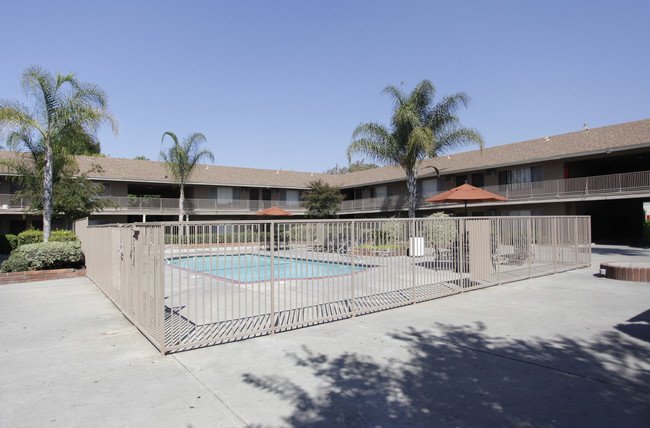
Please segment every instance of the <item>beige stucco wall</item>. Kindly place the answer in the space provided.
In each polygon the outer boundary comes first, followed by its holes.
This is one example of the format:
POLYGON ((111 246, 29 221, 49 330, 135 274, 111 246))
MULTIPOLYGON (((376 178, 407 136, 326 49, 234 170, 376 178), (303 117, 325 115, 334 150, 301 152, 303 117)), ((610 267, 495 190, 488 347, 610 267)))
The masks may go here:
POLYGON ((543 181, 554 180, 564 179, 564 160, 556 160, 543 163, 543 181))
POLYGON ((122 197, 126 197, 128 194, 128 183, 124 182, 107 182, 105 183, 110 185, 110 194, 111 196, 122 197))
POLYGON ((209 199, 211 186, 192 186, 193 192, 193 197, 197 199, 209 199))

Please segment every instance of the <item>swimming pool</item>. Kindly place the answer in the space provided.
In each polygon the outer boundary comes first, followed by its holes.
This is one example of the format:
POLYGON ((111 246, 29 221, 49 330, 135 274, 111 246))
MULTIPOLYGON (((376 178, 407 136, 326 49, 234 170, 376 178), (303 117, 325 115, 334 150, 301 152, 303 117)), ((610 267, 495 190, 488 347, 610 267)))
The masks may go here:
POLYGON ((254 254, 232 254, 228 255, 201 255, 177 257, 167 261, 170 265, 239 282, 261 281, 270 280, 272 271, 274 279, 301 279, 318 278, 343 275, 361 271, 371 267, 373 265, 361 264, 353 264, 344 262, 328 261, 281 257, 274 257, 272 261, 270 256, 254 254))

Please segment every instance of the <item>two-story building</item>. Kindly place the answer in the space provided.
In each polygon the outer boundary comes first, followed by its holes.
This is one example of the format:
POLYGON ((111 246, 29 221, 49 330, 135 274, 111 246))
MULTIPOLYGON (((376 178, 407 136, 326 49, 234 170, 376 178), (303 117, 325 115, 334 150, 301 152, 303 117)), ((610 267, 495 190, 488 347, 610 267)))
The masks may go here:
MULTIPOLYGON (((639 236, 644 215, 643 203, 650 203, 650 119, 574 132, 448 155, 423 161, 418 174, 418 216, 426 216, 439 210, 461 216, 465 208, 459 204, 436 204, 425 202, 427 198, 466 182, 509 198, 504 202, 470 204, 468 215, 544 215, 583 214, 592 215, 593 240, 622 239, 639 236)), ((310 182, 319 179, 340 188, 345 198, 339 210, 340 217, 386 217, 407 215, 407 194, 404 173, 398 165, 339 175, 317 173, 198 165, 185 187, 186 213, 190 220, 253 219, 256 212, 275 205, 300 217, 306 212, 300 203, 310 182)), ((163 163, 154 161, 78 156, 80 170, 89 170, 92 164, 100 165, 102 172, 90 178, 105 185, 106 195, 118 206, 91 215, 90 224, 102 223, 177 220, 179 191, 163 163)), ((0 233, 17 232, 31 225, 40 226, 40 218, 24 214, 29 201, 12 201, 11 171, 4 171, 0 189, 0 233)), ((15 156, 15 152, 0 152, 0 158, 15 156)))

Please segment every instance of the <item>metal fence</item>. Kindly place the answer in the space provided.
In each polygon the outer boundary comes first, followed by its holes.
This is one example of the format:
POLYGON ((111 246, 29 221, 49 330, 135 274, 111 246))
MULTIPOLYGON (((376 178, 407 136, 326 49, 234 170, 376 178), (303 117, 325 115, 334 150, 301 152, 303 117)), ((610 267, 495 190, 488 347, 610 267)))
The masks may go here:
POLYGON ((86 256, 87 274, 162 353, 282 331, 414 303, 480 288, 590 265, 590 217, 572 216, 568 217, 501 217, 307 221, 149 223, 87 227, 78 230, 86 256))

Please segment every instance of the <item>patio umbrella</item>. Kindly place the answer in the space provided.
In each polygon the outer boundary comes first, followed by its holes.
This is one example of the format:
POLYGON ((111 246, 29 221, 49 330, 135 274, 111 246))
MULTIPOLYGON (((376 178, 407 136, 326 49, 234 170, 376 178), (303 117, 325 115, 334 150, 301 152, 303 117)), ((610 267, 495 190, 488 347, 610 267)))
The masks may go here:
MULTIPOLYGON (((293 216, 293 214, 277 207, 273 206, 255 214, 256 216, 272 218, 277 218, 293 216)), ((273 248, 278 249, 288 249, 288 247, 282 245, 279 241, 279 234, 281 227, 283 230, 283 226, 277 225, 273 228, 272 235, 273 235, 275 244, 274 244, 273 248)), ((267 249, 270 249, 270 237, 268 234, 266 237, 266 243, 267 249)))
POLYGON ((277 207, 273 206, 269 208, 259 212, 254 215, 258 216, 277 217, 279 217, 293 216, 293 214, 277 207))
POLYGON ((467 215, 467 202, 482 202, 505 201, 509 199, 495 194, 479 188, 470 185, 466 183, 462 185, 425 200, 428 202, 439 202, 454 203, 465 202, 465 215, 467 215))

